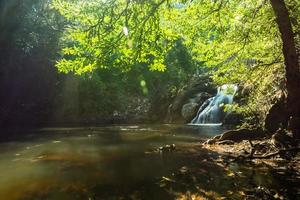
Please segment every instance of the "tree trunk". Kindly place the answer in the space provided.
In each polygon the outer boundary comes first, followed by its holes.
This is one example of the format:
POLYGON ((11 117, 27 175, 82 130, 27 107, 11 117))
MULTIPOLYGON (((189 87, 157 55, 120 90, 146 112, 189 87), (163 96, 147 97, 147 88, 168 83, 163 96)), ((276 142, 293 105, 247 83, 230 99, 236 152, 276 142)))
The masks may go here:
POLYGON ((276 17, 276 20, 281 36, 283 47, 282 52, 283 50, 285 68, 286 72, 286 78, 287 100, 286 105, 287 117, 300 117, 300 95, 299 66, 294 36, 288 10, 284 1, 285 0, 270 0, 270 2, 276 17))

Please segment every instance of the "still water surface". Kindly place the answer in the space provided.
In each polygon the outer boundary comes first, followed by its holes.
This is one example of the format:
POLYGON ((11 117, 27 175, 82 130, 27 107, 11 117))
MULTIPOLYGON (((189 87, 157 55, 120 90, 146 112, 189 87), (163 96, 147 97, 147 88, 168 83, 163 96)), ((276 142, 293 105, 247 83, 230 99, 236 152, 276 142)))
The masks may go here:
MULTIPOLYGON (((203 127, 191 128, 167 125, 137 125, 135 126, 115 126, 80 128, 46 128, 32 131, 24 136, 15 138, 1 143, 0 148, 0 199, 13 200, 51 199, 55 200, 94 199, 172 199, 159 184, 162 177, 167 177, 186 164, 187 160, 185 156, 175 152, 165 155, 161 153, 151 153, 155 149, 167 144, 186 145, 193 144, 202 139, 221 133, 221 127, 203 127)), ((224 184, 221 176, 218 185, 224 184)))

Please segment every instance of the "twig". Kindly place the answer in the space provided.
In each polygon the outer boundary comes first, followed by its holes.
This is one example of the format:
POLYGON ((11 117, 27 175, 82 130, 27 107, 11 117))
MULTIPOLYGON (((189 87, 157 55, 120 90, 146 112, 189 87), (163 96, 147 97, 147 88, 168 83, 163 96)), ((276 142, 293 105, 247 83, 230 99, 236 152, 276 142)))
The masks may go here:
POLYGON ((254 159, 266 159, 271 158, 275 156, 280 155, 282 153, 294 151, 296 152, 300 151, 300 147, 291 147, 293 148, 281 149, 277 151, 276 152, 261 156, 257 156, 253 155, 254 156, 249 156, 250 160, 251 158, 254 159))
POLYGON ((232 155, 228 155, 228 157, 233 158, 233 162, 238 161, 250 159, 269 159, 273 157, 281 154, 287 152, 298 152, 300 151, 300 147, 294 147, 290 148, 284 149, 279 149, 278 151, 265 155, 253 155, 253 149, 250 154, 250 155, 245 156, 243 155, 234 156, 232 155))

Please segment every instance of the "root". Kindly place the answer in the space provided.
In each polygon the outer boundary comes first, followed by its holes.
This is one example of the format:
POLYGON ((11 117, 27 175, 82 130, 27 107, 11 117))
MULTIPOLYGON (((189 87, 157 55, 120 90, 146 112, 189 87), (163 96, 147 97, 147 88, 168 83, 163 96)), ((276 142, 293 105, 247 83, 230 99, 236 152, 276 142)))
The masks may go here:
POLYGON ((263 155, 255 155, 255 152, 256 150, 254 145, 252 149, 251 148, 251 153, 249 155, 245 155, 231 156, 229 157, 233 158, 233 162, 238 161, 242 161, 256 159, 270 159, 278 155, 282 156, 289 152, 293 153, 297 153, 300 152, 300 147, 295 147, 283 149, 279 149, 278 151, 271 153, 263 155))

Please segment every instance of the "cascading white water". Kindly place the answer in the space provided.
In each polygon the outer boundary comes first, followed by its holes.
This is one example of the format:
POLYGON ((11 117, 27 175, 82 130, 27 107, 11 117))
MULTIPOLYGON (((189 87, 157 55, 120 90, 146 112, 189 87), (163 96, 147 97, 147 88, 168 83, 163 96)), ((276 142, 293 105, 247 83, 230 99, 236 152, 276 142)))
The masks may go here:
POLYGON ((191 124, 198 124, 202 125, 214 124, 221 125, 226 113, 224 111, 221 107, 227 104, 232 104, 233 100, 233 98, 237 90, 237 86, 232 84, 227 84, 218 88, 218 90, 217 95, 205 101, 199 109, 196 116, 191 122, 191 124))

